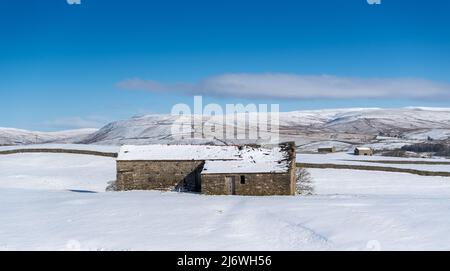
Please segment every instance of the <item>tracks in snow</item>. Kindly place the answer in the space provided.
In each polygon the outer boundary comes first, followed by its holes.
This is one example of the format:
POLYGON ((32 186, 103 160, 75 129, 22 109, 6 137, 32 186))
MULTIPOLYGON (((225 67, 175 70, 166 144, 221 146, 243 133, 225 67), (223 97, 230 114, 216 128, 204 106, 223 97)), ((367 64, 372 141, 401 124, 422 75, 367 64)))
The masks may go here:
MULTIPOLYGON (((332 244, 327 237, 308 227, 301 221, 291 221, 279 214, 283 211, 275 213, 262 210, 255 211, 255 209, 264 209, 264 204, 271 204, 266 201, 264 202, 254 198, 241 198, 239 199, 232 197, 229 205, 225 208, 216 209, 214 214, 211 218, 200 230, 201 236, 207 238, 215 238, 215 236, 220 236, 220 238, 232 239, 235 246, 243 250, 249 249, 252 250, 257 247, 263 250, 326 250, 331 248, 332 244)), ((220 240, 217 240, 218 249, 228 249, 225 247, 220 247, 220 240)))

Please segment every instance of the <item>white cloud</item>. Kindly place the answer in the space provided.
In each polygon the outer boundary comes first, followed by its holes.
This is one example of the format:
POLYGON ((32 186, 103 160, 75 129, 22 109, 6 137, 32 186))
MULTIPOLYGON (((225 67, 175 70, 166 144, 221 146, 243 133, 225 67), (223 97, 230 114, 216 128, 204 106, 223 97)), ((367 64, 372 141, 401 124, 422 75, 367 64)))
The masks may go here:
POLYGON ((77 5, 80 5, 81 4, 81 0, 66 0, 66 2, 70 5, 75 5, 73 4, 77 5))
POLYGON ((381 4, 381 0, 367 0, 367 3, 370 5, 376 5, 374 4, 379 5, 381 4))
POLYGON ((268 74, 226 74, 207 78, 195 84, 176 83, 172 84, 166 84, 155 81, 136 78, 120 82, 117 86, 123 89, 167 92, 172 91, 185 92, 191 94, 199 94, 217 96, 223 96, 265 98, 310 99, 349 99, 392 98, 427 99, 450 98, 450 84, 415 78, 371 78, 343 77, 324 75, 268 74))

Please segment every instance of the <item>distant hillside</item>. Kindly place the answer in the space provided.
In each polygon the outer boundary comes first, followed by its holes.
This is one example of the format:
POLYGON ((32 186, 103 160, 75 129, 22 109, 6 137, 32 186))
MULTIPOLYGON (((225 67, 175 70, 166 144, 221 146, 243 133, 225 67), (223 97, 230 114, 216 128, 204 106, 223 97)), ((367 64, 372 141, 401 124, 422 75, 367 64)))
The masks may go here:
MULTIPOLYGON (((432 140, 450 140, 450 108, 402 108, 398 109, 359 108, 355 109, 339 109, 300 111, 280 113, 280 140, 285 141, 295 140, 301 151, 313 151, 322 146, 331 145, 336 146, 338 150, 348 150, 356 145, 365 144, 377 149, 397 148, 409 144, 432 140)), ((167 143, 176 144, 224 144, 224 140, 215 140, 208 129, 195 131, 193 139, 190 134, 177 134, 175 138, 171 132, 172 123, 181 122, 190 126, 191 118, 166 115, 147 115, 110 123, 99 130, 95 129, 86 129, 56 132, 37 132, 8 128, 0 128, 0 145, 14 145, 52 143, 73 143, 111 145, 167 143), (202 138, 202 131, 206 138, 202 138)), ((208 127, 217 122, 222 116, 204 117, 201 121, 208 127)), ((225 143, 263 143, 263 140, 238 140, 228 139, 225 143)), ((248 127, 237 127, 233 125, 225 128, 234 130, 241 135, 248 133, 248 127)), ((250 129, 255 128, 255 123, 250 123, 250 129)), ((240 114, 241 119, 246 116, 240 114)), ((198 121, 200 117, 196 117, 198 121)))
MULTIPOLYGON (((382 109, 374 108, 372 109, 352 109, 318 110, 289 112, 280 114, 280 131, 282 140, 295 140, 301 146, 311 145, 315 148, 322 144, 332 144, 344 149, 356 144, 367 143, 383 143, 387 137, 391 142, 395 139, 406 141, 426 140, 430 138, 437 139, 450 139, 450 108, 416 108, 382 109)), ((161 143, 204 143, 223 144, 221 141, 201 138, 201 131, 195 131, 195 139, 191 139, 189 135, 183 135, 184 139, 180 140, 180 135, 175 139, 171 134, 171 125, 176 121, 181 121, 188 125, 191 119, 164 115, 148 115, 115 122, 109 124, 78 142, 89 144, 138 144, 161 143)), ((218 116, 214 117, 202 118, 204 123, 209 124, 217 122, 218 116)), ((251 140, 226 140, 231 143, 254 142, 251 140)), ((238 133, 245 133, 246 129, 242 127, 231 127, 236 128, 238 133)), ((207 137, 209 131, 203 131, 207 137)))
POLYGON ((0 145, 16 145, 31 144, 54 143, 70 143, 83 140, 87 136, 98 131, 98 129, 84 129, 74 130, 55 132, 39 132, 23 130, 11 128, 0 128, 0 145))

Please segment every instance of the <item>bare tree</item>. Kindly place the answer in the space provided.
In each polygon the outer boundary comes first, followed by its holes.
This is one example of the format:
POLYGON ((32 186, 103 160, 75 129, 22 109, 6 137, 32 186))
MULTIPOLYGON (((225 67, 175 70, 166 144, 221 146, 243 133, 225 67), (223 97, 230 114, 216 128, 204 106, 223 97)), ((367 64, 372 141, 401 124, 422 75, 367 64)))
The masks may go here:
POLYGON ((109 192, 119 191, 117 190, 116 181, 110 181, 106 184, 108 184, 106 188, 106 191, 109 192))
POLYGON ((296 191, 298 195, 313 195, 314 193, 314 188, 313 179, 311 175, 307 170, 303 168, 298 168, 297 171, 296 187, 296 191))

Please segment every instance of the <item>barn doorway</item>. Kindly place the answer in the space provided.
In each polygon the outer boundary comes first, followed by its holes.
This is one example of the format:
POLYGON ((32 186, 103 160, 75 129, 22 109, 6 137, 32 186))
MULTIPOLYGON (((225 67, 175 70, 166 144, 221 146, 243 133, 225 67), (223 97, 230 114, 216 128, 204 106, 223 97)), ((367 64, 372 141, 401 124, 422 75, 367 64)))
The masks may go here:
POLYGON ((226 191, 227 195, 235 195, 235 182, 236 178, 231 176, 226 176, 225 179, 226 191))

